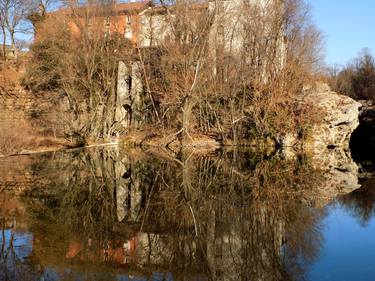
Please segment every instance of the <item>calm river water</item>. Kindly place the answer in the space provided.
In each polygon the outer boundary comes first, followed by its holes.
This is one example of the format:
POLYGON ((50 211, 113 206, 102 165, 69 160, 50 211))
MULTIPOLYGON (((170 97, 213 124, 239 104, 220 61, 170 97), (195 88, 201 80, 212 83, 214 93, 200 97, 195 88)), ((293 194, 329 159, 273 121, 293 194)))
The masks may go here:
POLYGON ((115 147, 89 149, 6 158, 0 158, 0 280, 48 280, 117 281, 136 280, 252 280, 375 281, 375 177, 352 159, 349 152, 331 151, 315 156, 297 155, 287 152, 266 154, 244 151, 221 151, 208 154, 174 153, 160 150, 126 150, 115 147))

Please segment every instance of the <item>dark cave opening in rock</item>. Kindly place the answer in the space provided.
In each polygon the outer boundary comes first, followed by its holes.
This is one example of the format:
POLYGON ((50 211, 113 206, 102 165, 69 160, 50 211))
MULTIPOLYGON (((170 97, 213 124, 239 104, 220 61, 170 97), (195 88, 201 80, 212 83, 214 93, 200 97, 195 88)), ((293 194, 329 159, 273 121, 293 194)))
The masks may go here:
POLYGON ((360 164, 362 168, 368 172, 375 172, 375 110, 373 111, 362 111, 360 118, 360 124, 352 134, 350 141, 350 148, 353 159, 356 163, 360 164))

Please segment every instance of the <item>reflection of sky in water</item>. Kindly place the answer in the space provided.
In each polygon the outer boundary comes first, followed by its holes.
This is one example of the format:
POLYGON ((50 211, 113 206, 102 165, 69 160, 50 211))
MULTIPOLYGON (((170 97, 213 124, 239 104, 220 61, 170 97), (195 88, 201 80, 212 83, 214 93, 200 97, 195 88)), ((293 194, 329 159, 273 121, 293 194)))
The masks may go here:
MULTIPOLYGON (((29 256, 32 251, 32 235, 28 233, 17 232, 14 234, 13 243, 13 249, 18 259, 23 260, 29 256)), ((10 241, 12 233, 13 232, 9 229, 5 231, 5 247, 8 248, 9 246, 10 241)), ((0 236, 0 244, 2 247, 3 243, 3 239, 1 234, 0 236)))
MULTIPOLYGON (((324 228, 322 233, 324 238, 319 257, 308 267, 307 279, 311 281, 371 281, 375 280, 375 218, 371 217, 365 225, 348 209, 337 203, 329 205, 327 216, 323 221, 324 228)), ((105 280, 128 281, 144 281, 149 280, 156 281, 163 280, 170 281, 174 280, 172 274, 155 272, 150 277, 119 275, 108 273, 95 272, 95 268, 92 273, 81 273, 67 269, 62 272, 50 267, 43 269, 43 276, 34 280, 43 281, 59 281, 69 276, 69 280, 105 280)), ((34 266, 29 264, 26 258, 32 253, 32 235, 24 232, 16 232, 14 236, 14 252, 19 260, 26 267, 30 267, 30 272, 34 271, 34 277, 38 275, 40 276, 34 266)), ((5 233, 6 247, 9 247, 9 243, 11 236, 11 231, 6 229, 5 233)), ((3 243, 1 235, 0 236, 0 244, 3 243)), ((9 263, 8 266, 14 266, 9 263)))
POLYGON ((331 204, 329 208, 328 216, 323 221, 324 227, 323 232, 324 240, 320 254, 317 260, 312 264, 308 273, 308 279, 311 281, 322 281, 326 280, 335 281, 371 281, 375 280, 375 217, 371 218, 366 226, 360 223, 358 219, 351 214, 349 210, 338 204, 331 204))

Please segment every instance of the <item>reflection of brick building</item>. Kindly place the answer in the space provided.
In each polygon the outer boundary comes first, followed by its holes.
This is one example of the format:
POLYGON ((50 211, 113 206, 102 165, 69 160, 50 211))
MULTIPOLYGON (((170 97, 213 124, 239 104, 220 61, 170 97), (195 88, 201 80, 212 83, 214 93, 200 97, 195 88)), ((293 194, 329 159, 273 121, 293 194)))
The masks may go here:
POLYGON ((137 260, 137 250, 139 235, 139 233, 135 233, 134 236, 129 239, 122 242, 116 241, 118 242, 111 241, 107 247, 101 246, 98 247, 97 243, 89 239, 86 249, 82 241, 76 240, 73 239, 69 241, 69 245, 65 255, 66 260, 79 259, 87 259, 92 262, 108 262, 111 264, 124 265, 129 263, 129 262, 137 260))

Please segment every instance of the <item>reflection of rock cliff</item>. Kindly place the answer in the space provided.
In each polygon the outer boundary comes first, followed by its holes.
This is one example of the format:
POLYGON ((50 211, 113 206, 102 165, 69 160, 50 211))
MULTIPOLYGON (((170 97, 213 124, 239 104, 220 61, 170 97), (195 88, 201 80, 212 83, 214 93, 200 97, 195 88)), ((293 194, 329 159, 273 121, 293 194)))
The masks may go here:
POLYGON ((324 180, 319 189, 322 198, 326 198, 327 200, 331 200, 339 195, 348 194, 360 187, 358 176, 358 167, 352 158, 349 150, 337 149, 327 149, 318 154, 312 156, 313 165, 322 171, 324 176, 324 180))
MULTIPOLYGON (((321 176, 320 179, 320 183, 316 185, 314 194, 311 199, 317 206, 323 206, 330 202, 331 200, 340 195, 348 194, 357 189, 360 188, 359 179, 359 169, 356 163, 354 162, 348 149, 334 148, 330 149, 324 148, 307 157, 307 161, 309 161, 314 169, 318 171, 321 176)), ((282 156, 288 159, 297 159, 303 156, 299 155, 294 149, 287 148, 282 151, 282 156)))

